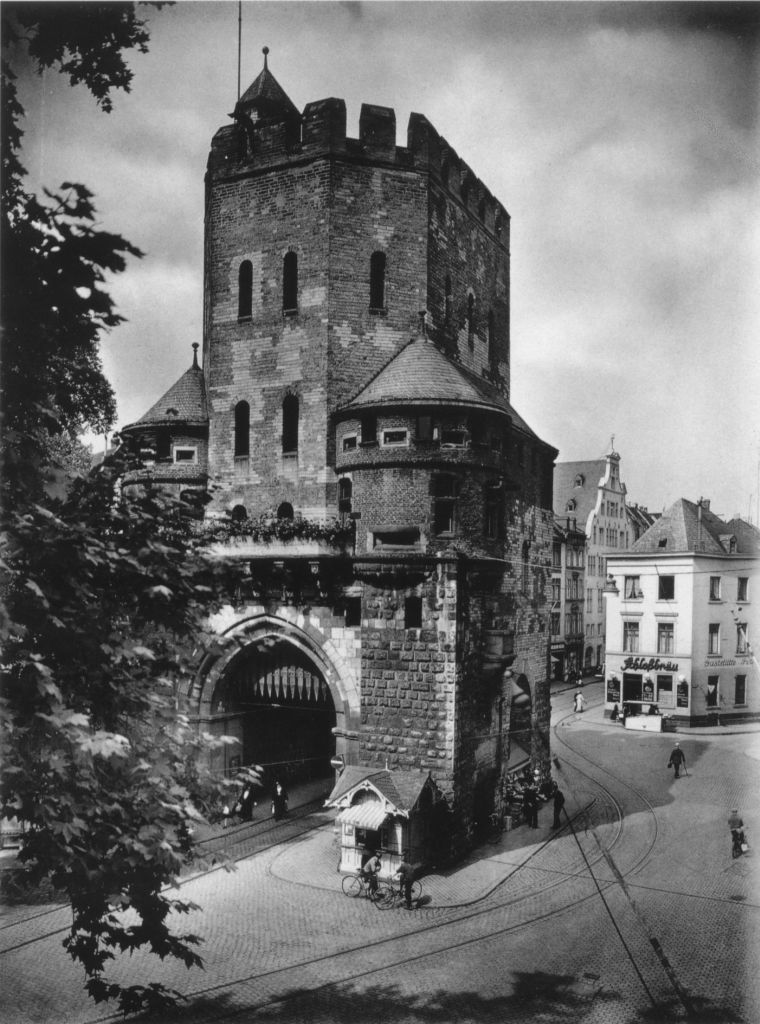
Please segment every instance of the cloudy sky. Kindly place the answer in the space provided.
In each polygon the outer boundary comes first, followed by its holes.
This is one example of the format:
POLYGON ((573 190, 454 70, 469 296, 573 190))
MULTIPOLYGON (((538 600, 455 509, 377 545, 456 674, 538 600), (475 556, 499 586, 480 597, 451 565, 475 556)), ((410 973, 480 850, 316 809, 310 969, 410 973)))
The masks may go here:
MULTIPOLYGON (((332 95, 346 99, 349 135, 357 136, 361 102, 394 107, 402 146, 410 111, 423 112, 512 214, 512 403, 540 436, 560 450, 560 461, 600 458, 613 437, 630 499, 658 511, 680 497, 710 497, 717 514, 757 517, 760 446, 759 270, 760 266, 758 95, 760 5, 723 3, 489 2, 264 3, 243 2, 242 89, 246 88, 262 68, 261 47, 270 46, 269 67, 297 107, 332 95)), ((103 115, 85 89, 72 89, 54 72, 22 82, 27 115, 24 161, 34 182, 54 187, 66 180, 83 181, 94 192, 103 228, 122 233, 147 254, 113 282, 112 291, 127 322, 107 337, 102 351, 106 371, 116 391, 121 425, 139 418, 192 362, 192 342, 201 342, 203 175, 212 134, 228 120, 237 96, 238 4, 184 1, 150 14, 151 52, 133 56, 134 90, 116 97, 114 113, 103 115)))

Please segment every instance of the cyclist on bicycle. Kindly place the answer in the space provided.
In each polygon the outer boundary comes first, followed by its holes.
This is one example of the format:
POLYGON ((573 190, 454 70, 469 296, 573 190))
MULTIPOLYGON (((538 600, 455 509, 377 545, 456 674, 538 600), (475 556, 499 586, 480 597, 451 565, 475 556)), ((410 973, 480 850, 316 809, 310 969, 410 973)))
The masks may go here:
POLYGON ((377 891, 378 887, 378 877, 381 866, 381 861, 377 851, 374 851, 361 868, 361 872, 369 887, 370 894, 374 895, 377 891))
POLYGON ((412 884, 414 877, 414 870, 412 865, 408 863, 409 851, 405 850, 403 854, 403 859, 395 873, 396 875, 400 876, 400 887, 403 892, 407 909, 412 909, 412 901, 411 897, 412 889, 412 884))

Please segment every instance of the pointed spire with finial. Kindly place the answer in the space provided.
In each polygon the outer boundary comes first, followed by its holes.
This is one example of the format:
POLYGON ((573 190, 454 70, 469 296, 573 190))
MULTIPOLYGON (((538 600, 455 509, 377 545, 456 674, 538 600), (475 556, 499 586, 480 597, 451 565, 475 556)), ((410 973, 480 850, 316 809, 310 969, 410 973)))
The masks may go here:
POLYGON ((280 120, 300 120, 300 113, 274 77, 268 67, 268 55, 270 51, 267 45, 261 49, 264 56, 264 67, 258 76, 241 97, 236 107, 236 113, 243 112, 254 121, 263 120, 273 121, 280 120))

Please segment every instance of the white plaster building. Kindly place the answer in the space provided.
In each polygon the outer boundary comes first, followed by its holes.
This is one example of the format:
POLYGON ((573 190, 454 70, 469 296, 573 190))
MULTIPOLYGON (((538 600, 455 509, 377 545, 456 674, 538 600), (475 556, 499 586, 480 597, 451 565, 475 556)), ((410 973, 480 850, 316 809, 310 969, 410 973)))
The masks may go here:
POLYGON ((650 527, 628 552, 608 557, 609 586, 605 595, 607 652, 605 665, 606 709, 629 701, 658 706, 663 714, 672 716, 678 726, 693 726, 760 717, 760 672, 752 648, 752 639, 760 634, 760 582, 757 574, 760 551, 760 531, 738 518, 725 522, 710 511, 709 501, 691 502, 681 498, 650 527))

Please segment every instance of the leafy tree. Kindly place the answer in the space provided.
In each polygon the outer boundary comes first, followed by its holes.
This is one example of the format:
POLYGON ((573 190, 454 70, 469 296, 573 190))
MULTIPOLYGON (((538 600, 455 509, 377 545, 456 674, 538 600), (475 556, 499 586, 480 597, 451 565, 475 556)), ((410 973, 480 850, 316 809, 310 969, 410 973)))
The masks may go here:
POLYGON ((131 77, 123 52, 147 47, 148 33, 133 4, 5 4, 2 9, 5 56, 3 67, 4 134, 2 216, 4 348, 2 364, 3 463, 2 556, 4 606, 0 618, 4 658, 2 668, 2 815, 16 817, 26 826, 19 860, 31 885, 46 878, 72 902, 72 926, 64 946, 84 967, 88 992, 97 1000, 115 998, 124 1011, 165 1005, 177 996, 159 985, 122 986, 105 976, 110 958, 143 947, 197 966, 199 937, 177 923, 191 906, 166 890, 195 852, 191 824, 214 797, 213 781, 200 768, 207 743, 176 708, 177 685, 193 670, 192 649, 204 647, 203 624, 209 608, 213 574, 173 509, 153 496, 129 505, 118 500, 118 478, 125 468, 114 458, 58 499, 46 494, 46 475, 65 453, 66 439, 86 427, 102 432, 111 426, 115 412, 113 393, 103 374, 97 347, 101 334, 121 321, 104 286, 107 274, 121 271, 138 251, 120 236, 96 229, 91 193, 82 185, 69 183, 40 200, 28 190, 21 161, 22 119, 12 64, 21 55, 87 85, 105 112, 111 108, 111 89, 128 89, 131 77))

